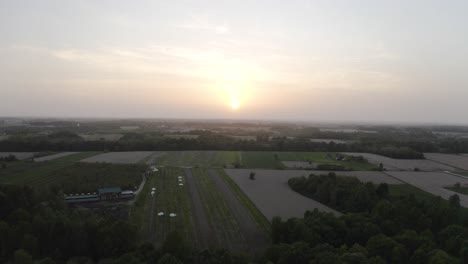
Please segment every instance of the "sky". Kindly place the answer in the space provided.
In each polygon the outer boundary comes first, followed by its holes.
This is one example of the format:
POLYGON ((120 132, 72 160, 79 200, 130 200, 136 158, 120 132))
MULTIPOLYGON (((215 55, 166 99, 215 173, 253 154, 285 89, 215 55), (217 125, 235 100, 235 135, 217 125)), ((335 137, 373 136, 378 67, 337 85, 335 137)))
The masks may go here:
POLYGON ((252 119, 318 121, 448 123, 467 124, 468 100, 468 15, 468 1, 397 0, 337 1, 239 1, 81 1, 45 1, 2 0, 0 6, 0 116, 149 118, 252 119))

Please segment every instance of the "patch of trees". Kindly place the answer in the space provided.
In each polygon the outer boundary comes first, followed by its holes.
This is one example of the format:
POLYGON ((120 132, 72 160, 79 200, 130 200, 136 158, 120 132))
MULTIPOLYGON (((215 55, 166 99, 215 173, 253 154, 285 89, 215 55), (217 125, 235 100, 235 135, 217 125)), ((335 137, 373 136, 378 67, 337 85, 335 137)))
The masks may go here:
POLYGON ((466 211, 460 207, 459 198, 456 194, 447 202, 438 197, 429 202, 417 200, 414 196, 390 196, 387 184, 374 185, 370 183, 363 183, 354 178, 337 176, 333 174, 295 178, 289 180, 289 185, 299 192, 346 214, 338 217, 330 213, 315 211, 305 213, 304 218, 299 219, 295 218, 284 221, 279 218, 272 219, 272 237, 274 245, 265 256, 266 260, 276 263, 468 263, 468 233, 466 211))
POLYGON ((5 263, 12 260, 16 262, 18 258, 23 259, 28 263, 28 259, 40 260, 46 258, 61 263, 78 256, 84 256, 90 259, 99 259, 116 256, 135 249, 137 238, 136 228, 127 222, 105 217, 99 217, 93 214, 75 211, 65 207, 61 192, 37 193, 31 188, 26 186, 1 185, 0 190, 0 262, 5 263))
POLYGON ((15 161, 17 161, 18 160, 16 156, 12 154, 9 154, 9 155, 1 157, 0 156, 0 161, 10 162, 15 161))

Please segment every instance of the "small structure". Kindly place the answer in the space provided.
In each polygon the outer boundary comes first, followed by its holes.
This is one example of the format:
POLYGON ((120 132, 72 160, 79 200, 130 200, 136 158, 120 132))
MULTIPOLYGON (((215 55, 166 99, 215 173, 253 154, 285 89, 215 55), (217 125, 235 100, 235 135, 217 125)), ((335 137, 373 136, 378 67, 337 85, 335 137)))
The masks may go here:
POLYGON ((174 213, 170 213, 169 217, 170 215, 170 217, 174 217, 178 215, 174 213))
POLYGON ((67 195, 64 197, 66 203, 77 203, 92 202, 96 202, 100 201, 98 195, 67 195))
POLYGON ((179 186, 183 186, 183 183, 179 183, 179 186))
POLYGON ((112 187, 108 188, 102 188, 98 189, 98 192, 97 192, 100 199, 101 200, 115 200, 120 198, 121 194, 122 191, 120 187, 112 187))
POLYGON ((164 211, 163 213, 162 211, 158 213, 158 216, 164 216, 164 211))
POLYGON ((134 197, 135 195, 135 193, 133 191, 129 190, 124 190, 126 191, 122 191, 120 195, 120 198, 123 199, 130 199, 134 197))

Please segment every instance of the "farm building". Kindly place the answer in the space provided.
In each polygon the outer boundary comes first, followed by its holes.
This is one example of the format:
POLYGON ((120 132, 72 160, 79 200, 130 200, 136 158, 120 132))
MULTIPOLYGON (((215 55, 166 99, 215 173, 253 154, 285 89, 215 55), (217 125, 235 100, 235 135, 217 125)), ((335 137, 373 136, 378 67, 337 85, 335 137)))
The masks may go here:
POLYGON ((122 191, 120 195, 121 200, 122 199, 132 198, 136 195, 135 194, 134 192, 129 190, 124 190, 126 191, 122 191))
POLYGON ((126 190, 122 191, 120 187, 111 187, 109 188, 101 188, 97 190, 97 193, 91 194, 92 193, 84 194, 84 193, 80 195, 78 194, 65 195, 64 198, 67 203, 77 203, 90 202, 109 201, 113 201, 121 199, 130 199, 135 197, 135 192, 130 190, 126 190))
POLYGON ((119 199, 122 191, 120 187, 111 187, 109 188, 99 188, 97 192, 100 199, 101 200, 115 200, 119 199))
POLYGON ((65 196, 65 201, 68 203, 78 203, 91 202, 95 202, 100 201, 99 196, 95 194, 93 195, 71 195, 65 196))

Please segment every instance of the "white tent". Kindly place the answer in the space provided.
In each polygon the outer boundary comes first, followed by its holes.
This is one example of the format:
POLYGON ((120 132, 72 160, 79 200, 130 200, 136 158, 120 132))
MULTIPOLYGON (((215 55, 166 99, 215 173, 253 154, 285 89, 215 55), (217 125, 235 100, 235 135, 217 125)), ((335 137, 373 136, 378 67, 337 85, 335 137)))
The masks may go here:
POLYGON ((178 216, 174 213, 172 213, 168 216, 173 217, 178 216))

